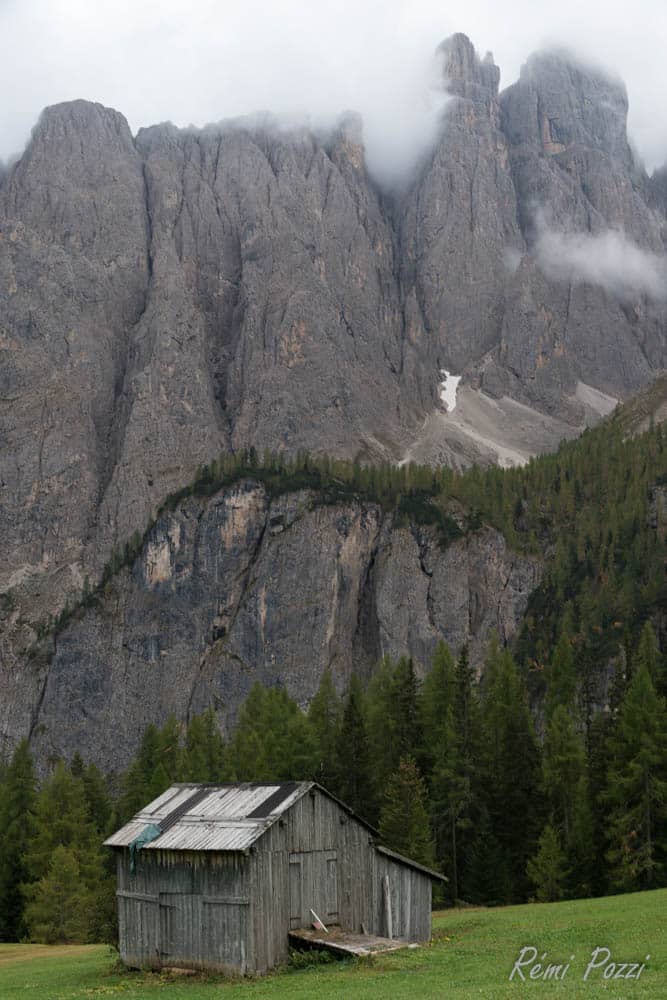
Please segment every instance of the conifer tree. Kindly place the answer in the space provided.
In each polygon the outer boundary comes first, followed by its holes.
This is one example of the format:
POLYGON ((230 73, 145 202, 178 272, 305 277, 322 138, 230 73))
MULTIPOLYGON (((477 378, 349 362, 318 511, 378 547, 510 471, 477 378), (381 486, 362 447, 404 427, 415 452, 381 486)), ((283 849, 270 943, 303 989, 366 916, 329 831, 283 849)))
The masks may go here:
POLYGON ((387 846, 408 857, 429 867, 434 866, 434 849, 426 805, 426 789, 414 760, 408 757, 400 760, 398 769, 389 779, 384 793, 379 825, 380 836, 387 846))
POLYGON ((323 673, 318 690, 310 704, 308 712, 308 719, 317 747, 317 758, 315 776, 317 781, 332 792, 337 793, 337 777, 335 764, 337 747, 342 719, 342 709, 340 700, 336 692, 330 670, 327 668, 323 673))
POLYGON ((165 767, 164 763, 160 761, 153 772, 149 781, 145 787, 146 797, 145 805, 158 799, 171 785, 172 781, 165 767))
POLYGON ((665 836, 667 821, 667 710, 664 699, 656 693, 647 662, 642 662, 631 680, 619 717, 616 729, 609 743, 610 760, 606 800, 611 808, 609 831, 610 848, 608 854, 614 884, 626 890, 652 887, 658 884, 665 872, 665 836))
POLYGON ((414 756, 422 741, 421 724, 419 705, 419 683, 412 658, 401 656, 394 670, 392 711, 395 748, 400 758, 414 756))
POLYGON ((457 758, 456 735, 454 719, 456 676, 455 662, 448 647, 443 642, 437 646, 431 670, 424 679, 419 700, 422 734, 422 745, 419 749, 419 756, 429 789, 429 807, 435 842, 436 856, 442 868, 449 876, 453 894, 457 891, 456 880, 452 872, 452 822, 456 822, 454 794, 457 758))
POLYGON ((75 777, 82 777, 85 769, 85 765, 81 754, 77 751, 74 755, 70 764, 70 772, 75 777))
POLYGON ((372 771, 370 745, 366 723, 364 697, 360 682, 354 673, 351 678, 347 696, 345 700, 341 727, 337 745, 336 761, 337 785, 341 799, 367 821, 375 822, 376 818, 376 804, 377 800, 372 771))
POLYGON ((27 740, 23 740, 17 747, 4 776, 0 791, 0 940, 12 941, 21 940, 24 934, 22 885, 27 884, 31 877, 25 862, 25 855, 28 839, 28 826, 29 816, 34 807, 36 794, 36 781, 33 768, 33 763, 27 740))
POLYGON ((429 773, 443 746, 449 749, 451 723, 453 719, 456 681, 455 663, 449 648, 444 642, 440 642, 436 648, 431 667, 422 684, 419 700, 419 711, 422 735, 422 751, 425 773, 429 773))
POLYGON ((80 943, 91 940, 91 931, 95 906, 92 892, 82 879, 78 857, 74 850, 59 845, 53 850, 47 870, 39 880, 31 884, 27 892, 25 918, 31 940, 51 944, 80 943))
POLYGON ((503 905, 512 898, 512 889, 507 858, 492 830, 486 809, 482 808, 475 830, 462 882, 460 894, 467 902, 489 906, 503 905))
POLYGON ((557 832, 550 823, 546 825, 540 837, 537 852, 527 863, 527 873, 535 889, 536 898, 540 902, 553 902, 562 898, 567 875, 566 860, 557 832))
POLYGON ((456 662, 453 713, 453 744, 451 752, 442 756, 436 774, 436 779, 440 800, 448 802, 446 811, 450 833, 449 857, 453 898, 458 898, 460 887, 465 881, 470 860, 471 835, 475 817, 480 805, 478 801, 478 786, 480 721, 478 700, 467 646, 463 645, 456 662))
POLYGON ((74 850, 84 863, 94 864, 99 855, 99 837, 90 818, 82 778, 73 776, 64 763, 59 761, 51 775, 43 783, 37 796, 29 818, 30 835, 25 855, 26 866, 31 877, 36 880, 47 874, 53 852, 58 845, 74 850))
POLYGON ((483 703, 484 769, 485 800, 492 829, 506 857, 516 901, 523 899, 526 889, 526 865, 535 848, 536 835, 542 820, 543 806, 540 793, 541 783, 541 763, 531 715, 529 710, 525 685, 509 651, 492 647, 487 663, 483 703))
POLYGON ((160 739, 157 727, 151 723, 145 729, 137 754, 122 778, 120 795, 116 809, 116 821, 121 824, 126 822, 150 801, 150 792, 152 780, 160 759, 160 739))
POLYGON ((102 773, 95 764, 91 762, 83 771, 81 776, 88 810, 88 814, 99 834, 104 837, 109 834, 111 821, 112 805, 106 781, 102 773))
POLYGON ((554 650, 547 676, 547 691, 545 705, 545 713, 548 721, 558 706, 562 706, 569 710, 573 710, 575 702, 577 674, 572 643, 569 636, 564 631, 560 636, 554 650))
POLYGON ((233 780, 301 780, 309 778, 313 773, 315 766, 315 742, 307 719, 283 688, 263 688, 258 682, 252 688, 240 711, 236 727, 229 745, 229 767, 233 780))
POLYGON ((636 654, 633 664, 633 673, 636 673, 643 665, 647 669, 653 684, 660 693, 665 694, 660 689, 663 682, 659 650, 654 630, 650 621, 647 620, 642 629, 636 654))
POLYGON ((609 760, 608 747, 612 732, 617 722, 611 714, 606 712, 598 712, 590 721, 587 732, 587 781, 589 793, 588 806, 588 815, 590 835, 590 860, 585 877, 589 890, 588 895, 603 895, 609 890, 608 866, 606 860, 606 853, 608 849, 609 804, 607 800, 607 782, 609 775, 609 760))
POLYGON ((543 754, 543 772, 547 801, 551 811, 552 823, 560 834, 567 849, 572 847, 575 835, 575 817, 578 807, 578 797, 582 792, 582 781, 585 777, 586 765, 585 749, 582 739, 576 731, 570 712, 564 705, 558 703, 548 723, 545 738, 543 754))
POLYGON ((209 708, 201 714, 193 716, 187 728, 182 764, 183 779, 187 781, 218 782, 224 780, 225 766, 225 744, 213 709, 209 708))
POLYGON ((415 756, 421 743, 419 703, 419 686, 412 660, 402 656, 396 664, 389 657, 385 657, 371 679, 367 694, 368 718, 368 730, 377 787, 382 787, 397 768, 402 756, 415 756))
POLYGON ((74 776, 62 762, 58 762, 51 776, 44 781, 29 817, 29 835, 24 856, 25 865, 30 880, 36 883, 48 877, 54 854, 58 847, 66 848, 76 860, 81 882, 94 905, 87 911, 88 927, 86 934, 100 939, 101 929, 113 924, 112 897, 108 889, 111 880, 105 869, 105 860, 100 835, 90 815, 83 779, 74 776))
POLYGON ((167 778, 167 785, 181 780, 182 764, 182 749, 181 745, 182 731, 181 724, 172 713, 168 718, 159 733, 158 740, 158 760, 167 778))

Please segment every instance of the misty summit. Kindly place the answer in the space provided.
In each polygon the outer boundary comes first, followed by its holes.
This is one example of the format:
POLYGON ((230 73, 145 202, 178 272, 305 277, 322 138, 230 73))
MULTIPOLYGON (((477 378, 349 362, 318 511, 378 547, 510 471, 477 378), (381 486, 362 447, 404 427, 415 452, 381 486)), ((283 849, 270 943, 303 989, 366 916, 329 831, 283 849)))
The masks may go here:
POLYGON ((287 959, 290 934, 313 926, 316 915, 327 928, 412 942, 431 939, 431 883, 444 877, 377 844, 375 830, 314 781, 280 783, 178 784, 171 787, 104 843, 116 850, 120 956, 128 966, 157 968, 169 966, 262 974, 287 959))

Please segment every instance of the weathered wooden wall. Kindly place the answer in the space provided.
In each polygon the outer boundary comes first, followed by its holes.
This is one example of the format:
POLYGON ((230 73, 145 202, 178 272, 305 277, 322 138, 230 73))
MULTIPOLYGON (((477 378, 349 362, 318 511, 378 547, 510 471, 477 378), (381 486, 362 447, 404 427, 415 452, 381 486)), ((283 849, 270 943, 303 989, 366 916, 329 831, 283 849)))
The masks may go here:
POLYGON ((243 972, 253 969, 252 940, 249 921, 249 860, 242 855, 229 853, 139 851, 135 874, 130 873, 129 851, 118 851, 119 948, 121 957, 129 966, 158 968, 163 965, 213 968, 243 972))
POLYGON ((383 936, 387 936, 387 918, 383 887, 383 880, 387 875, 389 880, 392 914, 393 936, 413 941, 429 941, 431 936, 431 920, 432 886, 430 878, 425 874, 376 851, 374 857, 372 886, 373 900, 373 932, 383 936))
POLYGON ((288 930, 311 925, 312 908, 325 923, 337 923, 346 929, 360 931, 362 923, 372 933, 372 871, 374 851, 369 830, 327 796, 315 790, 304 795, 253 847, 251 853, 251 917, 256 950, 257 971, 263 972, 288 957, 288 930))

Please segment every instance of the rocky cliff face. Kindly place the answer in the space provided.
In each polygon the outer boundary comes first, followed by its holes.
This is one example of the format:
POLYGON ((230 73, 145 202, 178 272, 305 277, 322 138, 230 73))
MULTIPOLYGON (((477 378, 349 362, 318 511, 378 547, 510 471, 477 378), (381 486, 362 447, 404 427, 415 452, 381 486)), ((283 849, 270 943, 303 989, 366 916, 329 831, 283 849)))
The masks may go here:
POLYGON ((573 422, 584 400, 575 393, 580 382, 622 399, 650 380, 652 372, 665 364, 665 331, 667 327, 664 214, 652 207, 648 179, 629 148, 626 131, 628 101, 622 83, 550 52, 532 57, 522 70, 520 79, 501 96, 503 127, 509 146, 513 182, 517 195, 518 219, 528 252, 514 261, 515 272, 507 287, 507 297, 499 344, 482 366, 482 386, 496 394, 502 391, 551 412, 568 415, 573 422), (655 266, 658 279, 653 288, 646 278, 655 266), (635 260, 638 272, 631 276, 635 260))
POLYGON ((148 721, 162 722, 171 711, 183 719, 213 703, 223 724, 231 721, 253 682, 282 683, 300 704, 307 705, 328 666, 342 691, 354 669, 367 674, 382 655, 412 655, 421 674, 427 669, 439 639, 458 649, 466 641, 477 663, 493 629, 506 642, 512 638, 542 570, 538 561, 511 553, 498 533, 486 529, 441 549, 431 529, 400 528, 375 505, 317 506, 316 497, 304 492, 269 501, 262 486, 247 481, 203 501, 191 498, 156 523, 137 561, 115 577, 96 606, 80 612, 55 638, 32 663, 28 674, 3 703, 0 727, 13 737, 29 730, 40 761, 78 751, 110 771, 126 765, 148 721))
MULTIPOLYGON (((318 451, 363 460, 415 458, 463 466, 473 461, 515 463, 572 435, 645 383, 667 363, 666 188, 664 171, 649 179, 630 151, 626 133, 627 98, 622 84, 557 52, 531 57, 516 84, 499 94, 499 72, 490 56, 480 59, 467 37, 457 34, 438 50, 448 100, 434 147, 401 190, 381 191, 365 167, 362 123, 350 114, 328 135, 262 120, 231 122, 196 131, 156 125, 133 138, 121 114, 81 100, 45 110, 24 155, 0 181, 0 610, 0 695, 6 716, 0 730, 9 741, 57 716, 59 672, 83 677, 71 663, 86 661, 89 684, 116 691, 124 671, 136 678, 137 704, 151 657, 117 660, 105 688, 102 667, 119 633, 146 651, 163 626, 147 611, 132 624, 135 576, 118 590, 119 616, 81 622, 66 671, 60 641, 47 682, 24 659, 37 625, 80 595, 86 577, 94 584, 114 547, 145 526, 163 496, 191 480, 197 468, 222 450, 244 447, 318 451), (446 412, 438 395, 441 368, 464 375, 457 410, 446 412)), ((407 648, 423 663, 434 634, 470 636, 457 619, 473 591, 463 588, 434 626, 429 618, 437 585, 423 568, 415 579, 415 605, 403 608, 400 554, 417 544, 413 536, 390 532, 391 545, 376 555, 372 588, 361 567, 382 528, 377 513, 349 511, 355 542, 349 544, 351 589, 330 628, 342 677, 356 657, 407 648), (356 625, 354 586, 380 615, 373 627, 356 625)), ((201 703, 214 689, 233 706, 244 689, 234 663, 269 678, 244 592, 219 614, 230 653, 202 664, 199 689, 188 666, 179 705, 201 703)), ((308 692, 331 650, 311 667, 271 639, 276 678, 308 677, 308 692)), ((277 540, 270 550, 278 561, 266 578, 265 607, 282 608, 272 590, 294 570, 277 540)), ((322 552, 341 544, 331 510, 312 514, 322 552)), ((188 614, 208 623, 205 587, 193 584, 188 614)), ((256 496, 248 524, 265 524, 267 503, 256 496)), ((211 644, 208 624, 191 639, 200 657, 211 644)), ((316 599, 322 621, 331 613, 328 583, 316 599)), ((285 642, 299 630, 282 612, 285 642)), ((146 607, 163 614, 151 588, 146 607)), ((188 556, 193 581, 204 570, 188 556)), ((234 563, 230 579, 243 580, 241 564, 234 563)))
POLYGON ((481 62, 465 35, 456 35, 439 47, 443 75, 451 100, 446 108, 441 137, 430 161, 417 178, 401 207, 401 263, 409 326, 417 343, 427 341, 434 368, 461 372, 498 343, 501 332, 507 276, 506 253, 523 251, 524 243, 518 223, 516 194, 510 170, 508 144, 500 126, 499 71, 489 56, 481 62))

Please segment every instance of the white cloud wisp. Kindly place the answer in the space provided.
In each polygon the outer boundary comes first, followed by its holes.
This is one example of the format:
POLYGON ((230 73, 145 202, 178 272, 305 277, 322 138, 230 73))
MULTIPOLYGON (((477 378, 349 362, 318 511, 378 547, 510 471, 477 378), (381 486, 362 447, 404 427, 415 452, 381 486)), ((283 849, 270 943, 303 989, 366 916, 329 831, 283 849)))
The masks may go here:
POLYGON ((612 230, 596 235, 585 233, 566 233, 550 230, 542 223, 534 251, 538 264, 547 276, 559 281, 597 285, 621 299, 626 300, 645 295, 657 302, 667 301, 667 256, 655 254, 636 245, 620 231, 612 230))

